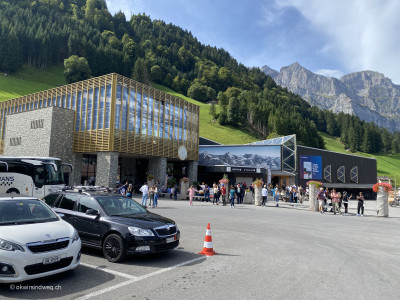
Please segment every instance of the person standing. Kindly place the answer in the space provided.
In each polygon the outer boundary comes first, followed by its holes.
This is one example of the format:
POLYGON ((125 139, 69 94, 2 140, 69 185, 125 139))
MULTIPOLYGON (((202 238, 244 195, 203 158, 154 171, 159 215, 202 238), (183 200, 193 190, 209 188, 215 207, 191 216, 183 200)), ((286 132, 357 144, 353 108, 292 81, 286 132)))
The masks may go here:
POLYGON ((223 206, 226 206, 226 195, 227 193, 226 188, 224 184, 222 184, 221 191, 221 195, 223 203, 223 206))
POLYGON ((279 187, 277 186, 276 186, 273 193, 274 198, 276 203, 276 207, 279 207, 279 202, 280 194, 281 192, 279 187))
POLYGON ((204 192, 204 198, 205 202, 209 202, 210 200, 210 192, 209 188, 207 184, 205 184, 205 186, 203 190, 204 192))
POLYGON ((132 198, 133 192, 133 187, 131 183, 130 183, 126 191, 126 197, 132 198))
POLYGON ((332 204, 332 208, 335 215, 337 214, 335 213, 340 213, 339 206, 339 204, 341 196, 340 192, 336 192, 336 190, 337 189, 333 188, 331 194, 332 204))
POLYGON ((350 199, 352 195, 349 196, 345 190, 343 193, 343 205, 345 210, 344 215, 348 215, 348 203, 349 197, 350 199))
POLYGON ((262 206, 266 206, 267 199, 268 195, 268 190, 265 184, 262 189, 262 206))
POLYGON ((193 206, 193 198, 195 194, 195 192, 198 192, 198 190, 194 188, 194 187, 192 184, 191 186, 188 190, 189 194, 189 202, 190 206, 193 206))
POLYGON ((236 193, 235 189, 233 185, 231 185, 230 192, 230 200, 231 208, 234 207, 235 207, 234 204, 235 197, 236 193))
POLYGON ((154 207, 154 189, 155 191, 154 185, 150 187, 149 192, 149 206, 147 207, 151 208, 149 207, 154 207), (152 204, 153 201, 153 206, 152 204))
POLYGON ((324 213, 324 209, 326 198, 324 189, 321 186, 319 193, 318 192, 317 197, 319 204, 319 210, 322 215, 324 213))
POLYGON ((214 181, 213 188, 213 206, 216 203, 218 206, 219 198, 219 190, 218 186, 214 181))
POLYGON ((147 184, 147 182, 145 182, 143 186, 140 189, 140 190, 142 193, 142 201, 141 205, 145 207, 146 207, 147 203, 147 201, 149 190, 147 184))
POLYGON ((159 183, 157 182, 155 186, 154 184, 154 207, 157 207, 158 205, 159 191, 160 193, 159 188, 159 183))
POLYGON ((177 200, 178 188, 176 184, 174 186, 174 199, 177 200))
POLYGON ((365 199, 363 194, 361 191, 358 196, 356 198, 358 201, 357 212, 357 216, 363 216, 364 214, 364 203, 365 199), (361 209, 361 213, 360 215, 360 211, 361 209))

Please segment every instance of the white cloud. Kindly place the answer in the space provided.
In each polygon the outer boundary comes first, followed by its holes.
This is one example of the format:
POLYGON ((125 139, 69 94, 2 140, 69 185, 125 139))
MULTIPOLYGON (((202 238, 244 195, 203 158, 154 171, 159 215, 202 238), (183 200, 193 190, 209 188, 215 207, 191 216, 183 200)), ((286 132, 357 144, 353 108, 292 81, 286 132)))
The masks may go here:
POLYGON ((328 77, 333 77, 339 79, 345 74, 339 70, 321 69, 314 72, 317 74, 319 74, 328 77))
POLYGON ((383 73, 396 83, 400 83, 400 69, 398 65, 400 58, 400 36, 398 32, 400 25, 400 1, 396 0, 339 0, 333 1, 307 0, 276 0, 276 5, 283 7, 294 7, 307 19, 314 28, 326 35, 328 42, 321 51, 341 62, 346 68, 348 72, 371 70, 383 73))

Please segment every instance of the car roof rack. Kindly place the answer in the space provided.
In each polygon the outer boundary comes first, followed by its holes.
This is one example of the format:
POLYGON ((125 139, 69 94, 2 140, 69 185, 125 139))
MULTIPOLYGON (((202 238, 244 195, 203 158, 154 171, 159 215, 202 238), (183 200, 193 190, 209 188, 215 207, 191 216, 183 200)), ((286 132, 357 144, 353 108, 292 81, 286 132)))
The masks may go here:
POLYGON ((80 193, 87 192, 111 192, 113 191, 109 188, 102 186, 66 186, 62 188, 62 191, 72 191, 80 193))

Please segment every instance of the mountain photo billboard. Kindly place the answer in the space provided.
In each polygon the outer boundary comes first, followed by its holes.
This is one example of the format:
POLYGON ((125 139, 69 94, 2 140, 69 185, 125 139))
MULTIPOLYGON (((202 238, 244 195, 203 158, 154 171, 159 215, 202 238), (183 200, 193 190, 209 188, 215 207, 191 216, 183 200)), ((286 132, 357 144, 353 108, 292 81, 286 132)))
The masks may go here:
POLYGON ((322 160, 321 156, 305 156, 301 155, 300 158, 300 179, 322 179, 322 160))
POLYGON ((281 146, 250 145, 243 146, 199 146, 199 165, 204 166, 230 166, 262 168, 274 170, 281 170, 281 146))

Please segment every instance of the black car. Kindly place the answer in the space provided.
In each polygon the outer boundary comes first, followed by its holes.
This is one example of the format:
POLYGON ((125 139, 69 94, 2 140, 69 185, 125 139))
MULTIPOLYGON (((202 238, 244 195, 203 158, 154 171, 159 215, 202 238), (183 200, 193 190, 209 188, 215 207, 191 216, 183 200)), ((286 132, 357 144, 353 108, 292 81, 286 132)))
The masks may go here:
POLYGON ((114 193, 99 191, 74 191, 68 190, 54 193, 47 195, 43 200, 57 213, 62 216, 64 220, 68 222, 75 227, 78 232, 82 242, 82 246, 102 249, 104 256, 111 262, 119 262, 125 259, 126 254, 152 253, 165 251, 175 249, 179 244, 180 232, 174 221, 148 211, 142 206, 132 199, 114 193))

